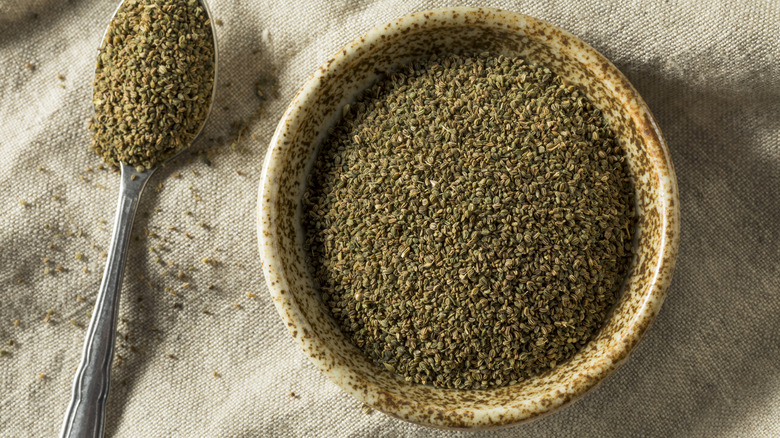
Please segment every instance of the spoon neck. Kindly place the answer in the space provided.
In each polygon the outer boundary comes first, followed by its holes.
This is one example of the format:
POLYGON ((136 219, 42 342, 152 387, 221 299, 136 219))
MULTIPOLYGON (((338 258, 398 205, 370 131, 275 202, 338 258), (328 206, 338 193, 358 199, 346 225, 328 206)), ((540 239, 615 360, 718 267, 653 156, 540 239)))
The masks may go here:
POLYGON ((138 197, 154 172, 156 168, 150 169, 143 172, 139 172, 132 166, 124 163, 120 163, 121 179, 120 193, 124 196, 133 196, 138 197))

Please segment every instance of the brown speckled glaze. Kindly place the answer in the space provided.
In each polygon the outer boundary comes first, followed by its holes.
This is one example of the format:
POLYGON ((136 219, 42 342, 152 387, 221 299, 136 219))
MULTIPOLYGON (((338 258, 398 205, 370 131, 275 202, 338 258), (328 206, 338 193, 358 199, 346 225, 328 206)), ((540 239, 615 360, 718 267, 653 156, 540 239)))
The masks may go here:
POLYGON ((407 421, 440 428, 483 429, 513 425, 546 415, 583 395, 616 370, 635 347, 659 311, 673 273, 679 236, 679 213, 677 187, 671 159, 658 126, 643 100, 624 76, 602 55, 569 33, 540 20, 512 12, 483 8, 450 8, 417 13, 390 22, 353 41, 319 68, 294 98, 276 130, 265 159, 258 203, 259 246, 266 280, 276 306, 289 331, 319 369, 344 390, 378 410, 407 421), (601 331, 576 356, 546 373, 512 386, 486 390, 450 390, 406 383, 402 378, 374 366, 345 338, 322 305, 305 262, 300 221, 300 200, 306 180, 322 139, 341 114, 342 108, 379 76, 414 58, 437 52, 465 53, 485 50, 517 56, 548 67, 570 83, 578 85, 604 113, 629 157, 640 215, 632 270, 625 283, 622 295, 601 331))

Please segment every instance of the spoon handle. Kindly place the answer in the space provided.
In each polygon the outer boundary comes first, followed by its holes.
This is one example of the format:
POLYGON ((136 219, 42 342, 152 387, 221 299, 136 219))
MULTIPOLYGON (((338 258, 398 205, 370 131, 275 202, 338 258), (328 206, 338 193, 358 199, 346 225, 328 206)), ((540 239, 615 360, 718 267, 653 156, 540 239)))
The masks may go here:
POLYGON ((74 381, 71 400, 69 404, 60 437, 65 438, 100 438, 103 434, 105 406, 109 390, 110 369, 113 357, 115 334, 120 294, 126 257, 134 218, 142 191, 153 171, 135 172, 134 167, 121 164, 121 179, 119 203, 106 266, 93 313, 88 329, 80 363, 74 381))

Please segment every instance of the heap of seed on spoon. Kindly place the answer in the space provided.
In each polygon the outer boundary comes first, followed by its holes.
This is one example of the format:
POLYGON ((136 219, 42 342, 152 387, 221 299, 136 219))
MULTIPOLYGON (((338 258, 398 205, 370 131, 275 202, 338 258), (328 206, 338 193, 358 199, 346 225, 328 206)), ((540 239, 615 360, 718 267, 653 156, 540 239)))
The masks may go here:
POLYGON ((402 375, 407 381, 447 388, 474 389, 508 386, 550 369, 571 357, 593 337, 616 300, 632 256, 633 194, 624 153, 598 109, 580 92, 547 69, 517 58, 484 54, 476 56, 442 56, 421 60, 372 86, 348 108, 323 145, 316 160, 303 200, 305 243, 323 301, 344 333, 379 367, 402 375))
POLYGON ((210 106, 214 77, 214 50, 210 21, 198 0, 127 0, 120 8, 111 22, 98 59, 94 84, 94 98, 95 116, 90 126, 93 136, 91 149, 103 157, 105 162, 116 167, 122 162, 133 166, 140 172, 157 166, 190 144, 204 122, 210 106))

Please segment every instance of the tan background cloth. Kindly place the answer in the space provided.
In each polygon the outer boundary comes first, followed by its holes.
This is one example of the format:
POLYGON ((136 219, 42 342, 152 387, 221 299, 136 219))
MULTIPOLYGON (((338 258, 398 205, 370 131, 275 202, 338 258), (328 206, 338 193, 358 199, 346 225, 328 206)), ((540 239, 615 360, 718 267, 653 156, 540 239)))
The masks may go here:
MULTIPOLYGON (((256 80, 271 73, 279 80, 279 97, 269 102, 266 113, 239 144, 245 152, 226 150, 212 159, 212 167, 189 157, 158 172, 150 182, 139 210, 122 295, 118 341, 107 420, 109 437, 380 436, 633 436, 780 436, 780 63, 780 2, 764 1, 683 3, 674 1, 421 1, 212 1, 221 55, 217 106, 196 148, 208 148, 229 135, 231 120, 248 119, 258 102, 252 91, 256 80), (307 77, 343 45, 372 27, 407 13, 442 5, 496 5, 545 19, 576 34, 608 57, 629 77, 656 115, 674 157, 682 204, 682 241, 673 285, 658 319, 630 360, 615 376, 574 405, 532 424, 482 435, 442 432, 407 424, 377 412, 363 414, 360 403, 343 393, 315 369, 286 332, 265 289, 256 245, 255 210, 257 189, 265 148, 284 108, 307 77), (203 257, 218 259, 218 267, 203 264, 203 257)), ((89 138, 84 126, 91 113, 91 86, 96 50, 116 0, 0 0, 0 347, 9 353, 0 358, 0 437, 44 437, 58 434, 82 346, 89 312, 95 298, 114 215, 119 179, 113 172, 97 169, 99 158, 86 150, 89 138), (50 323, 42 322, 51 308, 50 323)))

